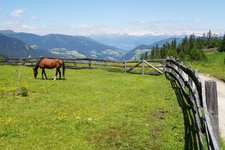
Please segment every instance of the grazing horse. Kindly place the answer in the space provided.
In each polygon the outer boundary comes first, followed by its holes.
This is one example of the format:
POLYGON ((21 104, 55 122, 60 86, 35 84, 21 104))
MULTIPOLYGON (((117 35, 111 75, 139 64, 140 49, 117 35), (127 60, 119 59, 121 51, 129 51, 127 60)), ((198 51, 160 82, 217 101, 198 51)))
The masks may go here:
POLYGON ((65 74, 65 65, 62 59, 45 58, 40 58, 40 59, 37 63, 33 69, 34 71, 34 76, 36 79, 38 72, 38 71, 39 66, 42 70, 42 79, 44 79, 43 75, 45 75, 46 80, 47 78, 45 70, 47 67, 47 69, 51 69, 56 68, 56 72, 54 80, 55 78, 56 80, 56 78, 59 72, 59 79, 61 79, 61 73, 60 69, 62 65, 63 78, 65 74))

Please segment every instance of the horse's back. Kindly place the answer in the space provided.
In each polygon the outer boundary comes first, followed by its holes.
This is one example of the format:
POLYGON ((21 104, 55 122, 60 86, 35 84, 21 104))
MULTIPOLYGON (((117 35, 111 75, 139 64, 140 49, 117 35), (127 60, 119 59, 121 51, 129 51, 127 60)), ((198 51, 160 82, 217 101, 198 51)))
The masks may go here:
POLYGON ((56 59, 42 58, 39 63, 39 66, 42 68, 52 69, 53 68, 60 68, 62 66, 63 60, 61 59, 56 59))

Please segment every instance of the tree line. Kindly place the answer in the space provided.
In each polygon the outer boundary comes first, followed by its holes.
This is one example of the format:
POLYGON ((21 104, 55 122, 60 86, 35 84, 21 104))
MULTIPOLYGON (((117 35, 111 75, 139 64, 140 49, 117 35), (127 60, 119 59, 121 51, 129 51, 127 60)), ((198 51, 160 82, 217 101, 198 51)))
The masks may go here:
POLYGON ((220 52, 225 52, 225 34, 222 39, 222 37, 212 33, 210 29, 209 31, 206 35, 204 32, 203 36, 196 36, 193 34, 189 36, 190 37, 186 36, 182 39, 182 41, 178 43, 176 39, 172 40, 172 42, 164 44, 161 46, 157 45, 152 48, 150 52, 146 52, 141 55, 140 59, 162 59, 167 57, 171 57, 178 58, 184 60, 206 60, 206 56, 204 52, 205 49, 215 48, 216 49, 220 52))

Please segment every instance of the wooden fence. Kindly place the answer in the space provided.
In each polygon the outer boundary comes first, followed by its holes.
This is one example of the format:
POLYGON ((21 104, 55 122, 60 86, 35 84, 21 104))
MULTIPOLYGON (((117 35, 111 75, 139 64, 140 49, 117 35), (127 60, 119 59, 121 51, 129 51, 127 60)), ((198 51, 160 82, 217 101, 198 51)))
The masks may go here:
MULTIPOLYGON (((96 68, 100 69, 104 69, 112 71, 116 71, 133 73, 148 74, 153 74, 158 75, 163 74, 163 73, 165 69, 165 60, 161 59, 155 60, 150 60, 130 61, 119 61, 109 60, 99 59, 81 58, 73 59, 61 58, 64 60, 66 68, 73 69, 96 69, 96 68)), ((6 58, 0 60, 0 64, 9 64, 14 65, 21 64, 29 66, 34 66, 40 58, 6 58)))
MULTIPOLYGON (((219 131, 218 114, 218 104, 217 100, 216 81, 210 81, 200 82, 197 71, 194 71, 190 68, 185 67, 182 62, 178 62, 173 59, 166 59, 166 69, 165 73, 166 77, 170 80, 173 87, 178 98, 179 99, 185 99, 185 101, 178 101, 183 110, 184 115, 185 123, 189 124, 190 126, 189 129, 185 130, 185 133, 189 132, 195 128, 196 133, 195 137, 198 144, 197 146, 190 146, 186 149, 203 149, 207 148, 211 150, 215 149, 216 150, 220 149, 219 131), (189 119, 193 119, 192 123, 195 125, 191 126, 189 119), (190 114, 188 113, 189 109, 192 113, 190 114), (187 107, 183 107, 186 105, 187 107), (181 93, 181 95, 178 94, 181 93)), ((188 140, 194 140, 189 137, 186 142, 190 142, 188 140)), ((194 142, 192 141, 192 145, 194 142)))

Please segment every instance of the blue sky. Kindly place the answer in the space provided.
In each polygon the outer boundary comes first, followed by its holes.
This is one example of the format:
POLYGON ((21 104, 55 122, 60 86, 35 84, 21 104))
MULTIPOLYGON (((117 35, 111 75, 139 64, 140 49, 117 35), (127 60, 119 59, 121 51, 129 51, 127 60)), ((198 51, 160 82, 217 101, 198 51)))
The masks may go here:
POLYGON ((225 0, 0 0, 0 30, 10 29, 19 32, 28 32, 38 34, 42 34, 57 33, 75 35, 106 34, 128 34, 133 35, 156 34, 156 35, 163 34, 190 34, 194 33, 198 34, 206 32, 210 29, 215 33, 225 33, 225 8, 224 10, 225 0))

